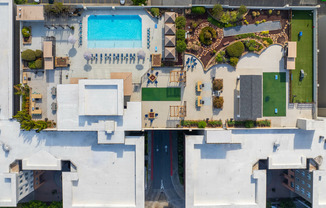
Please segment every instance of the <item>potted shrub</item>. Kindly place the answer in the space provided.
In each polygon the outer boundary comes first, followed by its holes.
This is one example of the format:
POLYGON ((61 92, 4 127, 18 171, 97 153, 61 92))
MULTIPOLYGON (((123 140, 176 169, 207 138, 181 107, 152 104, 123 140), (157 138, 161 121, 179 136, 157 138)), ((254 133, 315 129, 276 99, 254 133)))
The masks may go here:
POLYGON ((223 88, 223 79, 214 79, 213 84, 213 90, 216 91, 224 89, 223 88))
POLYGON ((209 27, 206 27, 202 29, 199 35, 199 40, 202 44, 207 45, 211 45, 213 41, 212 40, 217 38, 217 36, 216 32, 213 28, 209 27))
POLYGON ((150 10, 151 14, 155 17, 159 17, 160 13, 159 8, 151 8, 150 10))
POLYGON ((214 97, 213 102, 213 104, 214 108, 221 109, 223 108, 224 101, 223 97, 219 96, 221 97, 214 97))

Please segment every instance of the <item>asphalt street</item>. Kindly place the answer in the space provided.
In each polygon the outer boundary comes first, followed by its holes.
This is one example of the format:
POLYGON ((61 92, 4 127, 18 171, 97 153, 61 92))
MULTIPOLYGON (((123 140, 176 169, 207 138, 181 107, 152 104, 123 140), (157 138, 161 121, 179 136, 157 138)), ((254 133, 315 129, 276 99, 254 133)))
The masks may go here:
POLYGON ((174 188, 171 178, 173 172, 172 171, 173 163, 177 163, 177 158, 173 158, 173 148, 177 148, 177 145, 171 145, 177 143, 172 141, 178 137, 175 131, 153 131, 153 147, 152 151, 153 155, 152 161, 153 159, 152 186, 152 190, 159 190, 165 193, 169 203, 174 207, 180 207, 180 208, 184 207, 184 201, 177 193, 174 188))

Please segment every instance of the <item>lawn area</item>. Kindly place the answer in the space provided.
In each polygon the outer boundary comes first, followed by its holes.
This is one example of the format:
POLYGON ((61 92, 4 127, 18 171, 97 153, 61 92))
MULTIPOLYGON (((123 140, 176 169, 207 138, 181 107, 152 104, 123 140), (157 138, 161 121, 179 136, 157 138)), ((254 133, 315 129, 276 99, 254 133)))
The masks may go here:
POLYGON ((142 101, 181 101, 181 88, 142 88, 142 101))
POLYGON ((291 80, 291 93, 290 102, 296 103, 300 102, 308 103, 313 102, 313 27, 313 14, 309 11, 293 11, 292 23, 291 40, 293 41, 297 41, 297 50, 296 65, 296 69, 291 72, 292 74, 290 78, 291 80), (305 76, 301 82, 300 80, 300 70, 302 69, 304 70, 305 76), (297 36, 301 30, 303 34, 301 38, 297 36))
POLYGON ((286 116, 286 73, 282 72, 283 73, 263 73, 263 115, 264 117, 275 116, 286 116), (275 108, 279 109, 277 114, 275 114, 275 108), (278 79, 276 80, 274 75, 278 75, 278 79))

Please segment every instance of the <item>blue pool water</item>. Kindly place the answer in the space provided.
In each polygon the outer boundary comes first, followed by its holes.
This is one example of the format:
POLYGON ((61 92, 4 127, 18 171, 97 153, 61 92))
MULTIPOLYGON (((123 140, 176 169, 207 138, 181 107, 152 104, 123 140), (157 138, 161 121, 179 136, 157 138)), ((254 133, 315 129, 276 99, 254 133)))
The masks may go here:
POLYGON ((92 15, 88 17, 88 48, 142 48, 142 21, 139 15, 92 15))

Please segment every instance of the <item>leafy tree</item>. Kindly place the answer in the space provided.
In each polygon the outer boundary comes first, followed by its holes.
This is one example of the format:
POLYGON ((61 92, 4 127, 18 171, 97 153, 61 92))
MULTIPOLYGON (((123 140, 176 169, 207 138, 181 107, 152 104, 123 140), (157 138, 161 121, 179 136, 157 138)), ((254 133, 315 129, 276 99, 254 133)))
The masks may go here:
POLYGON ((17 4, 23 4, 27 3, 27 0, 15 0, 13 1, 17 4))
POLYGON ((31 29, 28 27, 24 26, 22 29, 22 33, 23 37, 28 38, 30 37, 31 33, 31 29))
POLYGON ((206 11, 205 7, 197 6, 198 7, 193 7, 191 8, 191 12, 194 14, 199 14, 200 15, 205 13, 206 11))
POLYGON ((280 203, 280 208, 296 208, 296 207, 292 199, 282 199, 280 203))
POLYGON ((151 8, 151 10, 150 10, 152 15, 156 17, 158 17, 160 13, 159 10, 159 8, 151 8))
POLYGON ((42 69, 43 67, 43 60, 41 59, 37 59, 35 62, 35 68, 38 69, 42 69))
POLYGON ((178 16, 175 21, 175 22, 177 29, 184 29, 186 24, 186 18, 183 16, 178 16))
POLYGON ((247 11, 247 10, 246 6, 242 5, 241 5, 238 10, 239 14, 242 15, 246 13, 247 11))
POLYGON ((240 57, 244 51, 244 45, 241 41, 237 41, 239 42, 234 43, 226 48, 226 50, 227 54, 231 57, 240 57))
POLYGON ((176 46, 176 48, 177 52, 181 53, 185 51, 187 46, 185 42, 186 41, 178 40, 176 46))
POLYGON ((214 6, 212 10, 212 14, 215 18, 220 19, 224 13, 223 11, 223 7, 219 4, 218 4, 214 5, 214 6))
POLYGON ((146 0, 132 0, 133 4, 134 5, 141 6, 142 4, 146 5, 146 0))
POLYGON ((36 69, 35 61, 30 61, 32 62, 28 62, 28 67, 31 69, 36 69))
POLYGON ((43 51, 41 50, 36 50, 35 53, 36 58, 42 58, 43 56, 43 51))
POLYGON ((214 97, 213 102, 214 109, 215 108, 222 109, 223 107, 224 101, 223 97, 214 97))
POLYGON ((29 49, 28 49, 24 51, 23 51, 21 55, 22 59, 26 61, 35 61, 36 58, 35 53, 33 50, 29 49))
POLYGON ((31 201, 27 203, 23 203, 22 205, 22 208, 47 208, 47 205, 43 202, 35 200, 31 201))
POLYGON ((184 41, 185 39, 185 30, 182 29, 178 29, 176 32, 176 36, 177 40, 180 40, 184 41))
POLYGON ((63 208, 62 202, 59 202, 53 201, 49 206, 48 208, 63 208))

